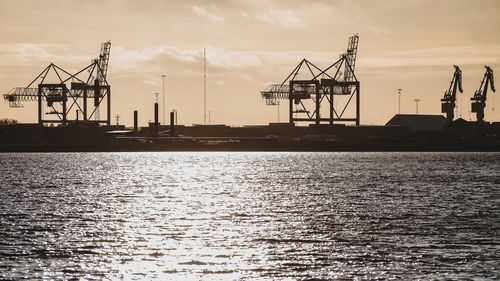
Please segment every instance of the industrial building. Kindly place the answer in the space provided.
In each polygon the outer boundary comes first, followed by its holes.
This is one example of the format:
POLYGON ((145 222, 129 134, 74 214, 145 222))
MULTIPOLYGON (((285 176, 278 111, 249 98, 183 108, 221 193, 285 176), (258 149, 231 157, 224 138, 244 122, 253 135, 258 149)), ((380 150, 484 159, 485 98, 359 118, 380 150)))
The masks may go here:
POLYGON ((407 114, 396 114, 392 119, 387 122, 385 126, 403 126, 408 127, 411 131, 416 132, 429 132, 444 131, 447 121, 445 117, 441 115, 429 115, 407 114))

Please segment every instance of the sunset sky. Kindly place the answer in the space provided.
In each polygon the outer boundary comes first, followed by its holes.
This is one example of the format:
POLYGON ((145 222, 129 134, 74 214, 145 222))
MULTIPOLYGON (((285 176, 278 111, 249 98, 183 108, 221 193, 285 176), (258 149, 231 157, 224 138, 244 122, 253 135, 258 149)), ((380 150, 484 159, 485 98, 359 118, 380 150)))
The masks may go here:
MULTIPOLYGON (((500 77, 500 1, 491 0, 409 1, 268 1, 243 0, 235 1, 143 1, 134 0, 70 1, 62 0, 28 1, 20 0, 14 1, 0 0, 0 90, 3 95, 14 87, 26 86, 51 62, 73 72, 81 69, 97 56, 102 42, 112 40, 108 77, 112 90, 112 115, 120 114, 120 124, 132 125, 133 110, 139 110, 140 126, 153 119, 154 93, 162 90, 161 74, 166 74, 166 108, 179 110, 179 124, 203 123, 203 48, 207 49, 207 107, 212 113, 212 123, 233 125, 264 124, 277 121, 277 108, 266 106, 259 93, 270 83, 282 81, 304 57, 320 67, 326 67, 338 59, 340 53, 345 51, 349 36, 358 33, 360 38, 356 74, 361 83, 361 124, 385 124, 397 111, 397 88, 403 88, 402 113, 415 113, 415 98, 420 98, 419 112, 425 114, 441 114, 440 100, 448 87, 456 64, 462 69, 464 93, 459 97, 459 113, 464 119, 475 118, 470 112, 470 98, 479 85, 484 73, 484 64, 492 67, 495 76, 500 77)), ((28 101, 23 109, 10 109, 3 99, 0 103, 0 118, 13 118, 23 122, 37 122, 36 103, 28 101)), ((485 120, 500 121, 500 91, 488 96, 485 120)), ((281 121, 287 121, 287 105, 280 106, 281 121)))

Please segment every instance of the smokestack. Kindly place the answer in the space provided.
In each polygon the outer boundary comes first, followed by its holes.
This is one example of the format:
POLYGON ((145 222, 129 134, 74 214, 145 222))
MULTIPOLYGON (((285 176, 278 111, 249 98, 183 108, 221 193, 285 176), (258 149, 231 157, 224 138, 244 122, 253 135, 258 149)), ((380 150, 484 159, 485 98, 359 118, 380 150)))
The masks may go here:
POLYGON ((136 109, 134 112, 134 133, 138 133, 138 112, 136 109))
POLYGON ((174 136, 174 124, 175 118, 175 114, 172 110, 172 112, 170 112, 170 135, 173 136, 174 136))
POLYGON ((158 134, 159 129, 158 116, 158 105, 157 101, 154 105, 154 136, 156 137, 158 134))

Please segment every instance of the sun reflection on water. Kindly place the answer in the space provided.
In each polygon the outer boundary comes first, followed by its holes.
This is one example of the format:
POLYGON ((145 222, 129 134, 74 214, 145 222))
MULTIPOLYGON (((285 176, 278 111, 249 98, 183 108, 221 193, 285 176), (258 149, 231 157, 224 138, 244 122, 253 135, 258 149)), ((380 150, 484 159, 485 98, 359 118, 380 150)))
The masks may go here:
POLYGON ((5 241, 0 247, 0 278, 78 278, 89 279, 232 280, 264 278, 286 280, 313 278, 333 279, 344 278, 350 279, 389 278, 403 276, 413 279, 448 276, 462 277, 487 276, 493 266, 499 251, 494 247, 497 211, 493 194, 499 193, 495 169, 499 168, 498 154, 305 153, 112 153, 8 154, 0 159, 5 175, 0 181, 4 204, 0 209, 1 234, 5 241), (467 173, 471 164, 482 167, 484 173, 467 173))

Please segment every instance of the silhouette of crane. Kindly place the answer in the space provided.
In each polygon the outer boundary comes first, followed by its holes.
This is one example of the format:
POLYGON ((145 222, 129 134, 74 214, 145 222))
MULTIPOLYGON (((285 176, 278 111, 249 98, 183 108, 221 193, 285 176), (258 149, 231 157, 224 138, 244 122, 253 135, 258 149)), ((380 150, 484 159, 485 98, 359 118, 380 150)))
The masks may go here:
POLYGON ((455 71, 448 90, 444 92, 444 96, 441 100, 442 104, 442 113, 446 114, 447 121, 449 122, 453 121, 454 117, 454 109, 456 105, 456 99, 457 87, 460 93, 464 92, 463 91, 462 86, 462 72, 458 66, 454 65, 455 71))
POLYGON ((101 49, 99 57, 93 60, 92 63, 81 70, 73 74, 52 63, 48 66, 30 83, 25 87, 16 87, 4 95, 4 100, 9 102, 9 106, 15 108, 19 108, 23 107, 21 102, 26 101, 38 101, 38 122, 41 126, 44 123, 60 123, 66 125, 74 121, 68 119, 68 115, 78 112, 83 114, 83 122, 92 122, 88 119, 95 117, 94 123, 104 123, 110 126, 111 116, 110 86, 106 80, 111 44, 109 40, 101 45, 101 49), (98 111, 99 107, 106 97, 107 117, 105 120, 101 120, 98 115, 98 111), (50 73, 57 78, 55 82, 47 83, 46 80, 50 73), (94 98, 94 108, 88 106, 87 100, 94 98), (43 117, 43 111, 47 115, 56 116, 54 117, 43 117), (43 101, 45 101, 48 111, 44 110, 43 101))
POLYGON ((486 101, 488 88, 488 85, 490 85, 492 91, 495 92, 494 80, 493 75, 493 70, 489 67, 485 65, 486 71, 480 85, 479 89, 475 91, 474 95, 471 99, 472 103, 471 104, 471 110, 476 113, 476 117, 478 122, 482 122, 484 119, 484 109, 486 105, 486 101))
POLYGON ((357 79, 354 70, 359 39, 359 35, 355 34, 349 38, 348 48, 345 53, 340 54, 340 59, 323 70, 304 58, 285 79, 281 84, 270 84, 261 94, 262 98, 266 100, 266 105, 278 105, 280 100, 289 100, 289 123, 293 124, 296 122, 306 122, 318 124, 322 122, 327 122, 332 126, 334 121, 345 122, 355 122, 358 127, 360 118, 360 92, 359 88, 360 83, 357 79), (343 116, 354 97, 355 105, 355 117, 343 116), (329 117, 320 117, 320 107, 323 101, 328 104, 329 110, 329 117), (334 104, 334 96, 346 96, 347 102, 339 107, 334 104), (308 76, 310 79, 298 79, 299 74, 304 67, 304 76, 308 76), (344 73, 340 72, 343 66, 344 73))

